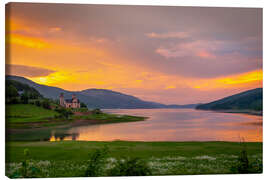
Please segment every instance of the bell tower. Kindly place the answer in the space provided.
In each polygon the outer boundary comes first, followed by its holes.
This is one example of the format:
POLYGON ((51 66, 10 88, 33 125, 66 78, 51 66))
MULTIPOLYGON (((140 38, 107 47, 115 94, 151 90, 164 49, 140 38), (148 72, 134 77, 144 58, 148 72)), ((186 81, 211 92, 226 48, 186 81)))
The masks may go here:
POLYGON ((72 94, 72 100, 75 99, 76 99, 76 95, 74 94, 72 94))
POLYGON ((62 92, 60 95, 59 101, 60 99, 60 106, 63 106, 64 108, 65 104, 64 95, 62 92))

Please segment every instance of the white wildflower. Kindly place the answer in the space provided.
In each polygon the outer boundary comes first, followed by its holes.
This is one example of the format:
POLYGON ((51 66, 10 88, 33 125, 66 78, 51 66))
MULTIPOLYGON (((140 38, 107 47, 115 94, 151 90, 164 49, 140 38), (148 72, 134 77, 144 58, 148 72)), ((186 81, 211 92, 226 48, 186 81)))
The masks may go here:
POLYGON ((201 156, 197 156, 193 158, 195 159, 202 160, 216 160, 216 158, 214 157, 209 156, 205 155, 201 156))

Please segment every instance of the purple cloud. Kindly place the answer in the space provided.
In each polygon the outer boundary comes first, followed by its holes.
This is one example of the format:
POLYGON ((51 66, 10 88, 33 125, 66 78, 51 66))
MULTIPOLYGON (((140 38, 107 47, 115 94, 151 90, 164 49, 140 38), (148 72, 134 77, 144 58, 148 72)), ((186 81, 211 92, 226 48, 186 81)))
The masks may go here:
POLYGON ((57 72, 55 71, 43 68, 30 66, 21 65, 11 64, 6 64, 6 74, 10 75, 14 75, 28 77, 39 77, 46 76, 52 73, 57 72))

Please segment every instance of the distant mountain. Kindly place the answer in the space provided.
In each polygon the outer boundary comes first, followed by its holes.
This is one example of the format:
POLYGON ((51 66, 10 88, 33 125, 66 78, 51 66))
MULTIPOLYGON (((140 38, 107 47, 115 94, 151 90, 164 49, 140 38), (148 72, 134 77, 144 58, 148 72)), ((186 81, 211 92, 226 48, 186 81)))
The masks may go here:
POLYGON ((252 110, 261 111, 262 109, 263 92, 262 88, 256 88, 258 89, 254 89, 250 90, 237 94, 215 101, 205 104, 198 105, 196 108, 197 109, 208 110, 252 110))
POLYGON ((148 108, 194 108, 195 106, 194 104, 190 105, 166 105, 159 103, 147 101, 144 101, 136 97, 113 91, 109 90, 101 89, 88 89, 80 91, 68 91, 60 88, 43 85, 38 84, 34 82, 23 77, 15 76, 11 76, 7 75, 5 80, 14 80, 28 85, 34 88, 42 94, 45 98, 58 99, 60 94, 60 93, 64 93, 65 98, 70 98, 74 94, 83 102, 90 108, 114 109, 120 108, 125 109, 148 108))

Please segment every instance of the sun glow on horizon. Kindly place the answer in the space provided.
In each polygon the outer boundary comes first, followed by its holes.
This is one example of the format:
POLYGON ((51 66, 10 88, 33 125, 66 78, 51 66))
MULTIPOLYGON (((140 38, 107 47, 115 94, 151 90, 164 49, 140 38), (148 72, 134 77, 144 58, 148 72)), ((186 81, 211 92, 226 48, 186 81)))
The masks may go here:
POLYGON ((70 78, 69 73, 65 72, 55 72, 50 74, 47 76, 27 78, 39 84, 46 85, 55 85, 60 82, 62 83, 68 80, 73 80, 71 79, 70 78))
POLYGON ((164 90, 176 90, 180 85, 180 88, 183 87, 196 89, 202 91, 217 89, 244 87, 256 88, 262 86, 263 74, 262 70, 256 70, 245 73, 238 74, 226 77, 215 78, 201 79, 197 79, 184 77, 166 76, 158 74, 153 74, 149 79, 139 80, 134 77, 135 81, 131 81, 132 77, 128 77, 121 79, 122 74, 115 74, 114 77, 108 77, 103 71, 85 72, 81 73, 64 71, 59 71, 52 73, 47 76, 35 77, 26 77, 29 79, 39 84, 51 86, 55 86, 63 88, 67 90, 82 90, 91 87, 107 89, 117 89, 117 86, 112 85, 119 83, 118 88, 122 87, 131 88, 150 89, 161 88, 165 86, 164 90), (149 82, 152 86, 148 86, 149 82))
POLYGON ((204 80, 202 80, 192 87, 194 88, 202 90, 206 90, 219 88, 232 87, 237 87, 248 86, 261 87, 262 85, 263 78, 263 74, 262 70, 254 70, 256 71, 252 71, 240 74, 230 76, 226 77, 216 78, 204 80), (256 84, 256 86, 253 85, 256 84))

